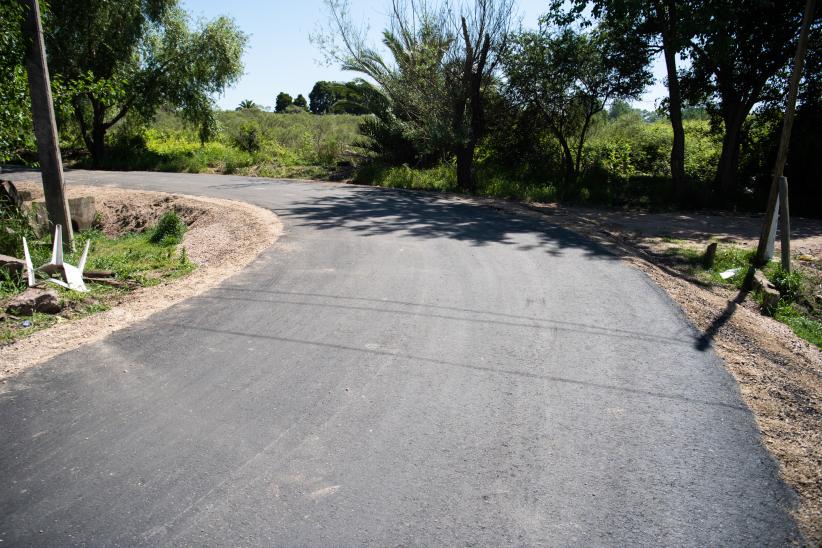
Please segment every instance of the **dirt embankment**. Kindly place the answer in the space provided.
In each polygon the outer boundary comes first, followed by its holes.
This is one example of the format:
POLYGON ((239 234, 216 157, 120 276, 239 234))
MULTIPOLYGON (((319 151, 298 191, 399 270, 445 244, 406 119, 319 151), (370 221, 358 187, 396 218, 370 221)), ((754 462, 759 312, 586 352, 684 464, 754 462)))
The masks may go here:
MULTIPOLYGON (((0 380, 80 345, 99 340, 115 331, 213 287, 246 266, 262 251, 273 244, 283 228, 275 213, 243 202, 162 193, 94 187, 71 186, 68 190, 68 197, 94 196, 101 229, 111 236, 143 229, 154 224, 164 212, 175 210, 189 227, 182 244, 188 256, 198 267, 191 275, 173 281, 124 293, 115 307, 82 319, 63 322, 0 349, 0 380)), ((15 183, 19 189, 29 191, 35 199, 42 196, 42 188, 36 183, 15 183)))

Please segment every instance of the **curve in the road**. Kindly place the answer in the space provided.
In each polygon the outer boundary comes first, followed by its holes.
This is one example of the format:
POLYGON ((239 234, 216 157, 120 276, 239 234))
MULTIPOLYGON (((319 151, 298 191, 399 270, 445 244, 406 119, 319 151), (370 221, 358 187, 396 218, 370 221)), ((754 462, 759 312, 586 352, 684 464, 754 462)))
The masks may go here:
POLYGON ((775 545, 799 538, 789 512, 795 498, 781 480, 733 380, 662 290, 597 245, 556 226, 426 194, 323 183, 275 181, 242 177, 128 173, 68 172, 68 181, 240 199, 274 210, 283 220, 286 234, 245 271, 208 292, 95 343, 57 357, 12 379, 0 394, 0 535, 4 545, 573 545, 775 545))

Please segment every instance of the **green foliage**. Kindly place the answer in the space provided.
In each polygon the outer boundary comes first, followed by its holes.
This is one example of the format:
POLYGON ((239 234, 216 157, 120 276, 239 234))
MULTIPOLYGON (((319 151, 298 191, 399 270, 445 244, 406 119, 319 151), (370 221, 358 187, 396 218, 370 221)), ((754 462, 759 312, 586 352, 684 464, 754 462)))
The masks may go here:
POLYGON ((785 271, 780 265, 771 272, 768 273, 768 277, 779 291, 782 298, 790 302, 795 302, 799 299, 804 281, 804 277, 800 270, 793 270, 790 272, 785 271))
POLYGON ((173 244, 161 240, 159 243, 152 242, 153 230, 140 234, 131 234, 112 239, 106 238, 98 233, 89 234, 88 238, 92 240, 88 269, 113 271, 117 279, 131 280, 143 285, 154 285, 162 281, 179 277, 192 271, 195 267, 191 262, 183 258, 183 251, 178 252, 173 244))
POLYGON ((755 252, 735 246, 719 245, 715 257, 714 265, 706 271, 703 266, 703 251, 692 247, 675 247, 668 250, 668 256, 677 257, 685 263, 686 271, 690 274, 706 283, 729 286, 742 289, 749 269, 751 268, 755 252), (732 269, 739 269, 737 273, 727 279, 723 279, 719 274, 732 269))
MULTIPOLYGON (((583 157, 583 150, 595 115, 602 111, 610 98, 626 99, 638 97, 651 78, 647 68, 649 52, 639 40, 630 47, 617 43, 628 40, 602 25, 590 32, 580 32, 569 26, 556 28, 546 26, 535 32, 521 32, 513 41, 513 45, 504 59, 509 94, 513 103, 529 109, 531 114, 539 117, 561 145, 566 180, 571 184, 575 183, 580 173, 583 157)), ((619 116, 618 108, 613 114, 619 116)))
POLYGON ((128 115, 149 120, 161 105, 176 109, 186 121, 199 128, 201 141, 207 141, 213 131, 212 95, 221 91, 236 80, 242 72, 241 57, 248 39, 229 18, 222 17, 192 26, 187 15, 174 0, 127 0, 115 2, 104 0, 90 0, 82 2, 60 1, 49 2, 45 24, 50 73, 52 73, 58 110, 70 112, 76 123, 77 130, 98 166, 103 161, 106 132, 128 115))
POLYGON ((151 243, 167 246, 175 245, 180 243, 186 230, 186 225, 174 211, 168 211, 161 216, 157 223, 148 233, 148 238, 151 243))
POLYGON ((260 108, 254 101, 250 100, 242 100, 238 106, 235 110, 239 111, 242 110, 255 110, 260 108))
POLYGON ((302 110, 307 110, 308 108, 308 103, 304 96, 300 94, 294 99, 293 104, 293 106, 298 108, 302 110))
POLYGON ((34 147, 26 71, 21 62, 24 50, 21 32, 22 4, 17 2, 1 2, 0 7, 0 78, 0 164, 12 161, 20 161, 18 150, 34 147))
POLYGON ((348 155, 357 149, 357 142, 363 140, 356 129, 363 118, 349 115, 314 116, 305 111, 287 116, 256 109, 245 109, 238 111, 218 112, 215 117, 218 130, 213 140, 203 144, 199 142, 197 133, 176 113, 165 111, 159 113, 148 129, 140 124, 120 125, 113 133, 110 147, 103 166, 109 169, 169 171, 198 173, 203 172, 231 173, 272 177, 325 178, 336 172, 339 164, 351 165, 356 159, 348 155))
POLYGON ((275 112, 280 113, 285 112, 288 107, 292 105, 293 101, 292 97, 288 94, 284 92, 280 92, 276 97, 275 104, 275 112))
POLYGON ((795 334, 822 349, 822 321, 813 318, 804 313, 793 303, 780 302, 773 315, 773 318, 789 326, 795 334))
POLYGON ((30 241, 34 240, 35 235, 28 218, 24 212, 4 201, 0 201, 0 235, 0 254, 18 257, 22 257, 23 253, 22 242, 22 238, 26 237, 30 241))
POLYGON ((241 150, 251 154, 257 153, 261 148, 261 141, 259 124, 252 121, 245 122, 231 135, 234 145, 241 150))
POLYGON ((348 83, 321 81, 316 82, 309 95, 310 105, 310 111, 315 114, 325 114, 329 113, 344 114, 366 114, 370 112, 364 101, 363 95, 371 85, 360 79, 356 79, 348 83))
POLYGON ((378 164, 372 164, 358 172, 355 182, 365 182, 389 188, 396 188, 435 191, 443 192, 456 190, 457 186, 455 165, 441 165, 426 169, 414 169, 406 165, 390 167, 378 164))

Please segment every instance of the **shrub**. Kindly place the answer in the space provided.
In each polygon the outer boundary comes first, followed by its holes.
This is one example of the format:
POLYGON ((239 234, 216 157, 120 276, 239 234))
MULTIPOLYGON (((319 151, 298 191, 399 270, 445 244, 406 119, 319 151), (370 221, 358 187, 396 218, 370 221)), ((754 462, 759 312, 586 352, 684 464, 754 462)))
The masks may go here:
POLYGON ((778 290, 783 299, 788 302, 796 302, 801 293, 803 278, 802 273, 796 270, 789 272, 785 271, 780 265, 769 277, 778 290))
POLYGON ((260 128, 257 123, 250 121, 242 124, 232 135, 233 144, 242 151, 252 154, 259 152, 262 147, 262 141, 260 128))
POLYGON ((176 245, 182 241, 182 237, 186 230, 186 225, 174 211, 168 211, 161 217, 156 225, 150 231, 149 240, 151 243, 163 245, 176 245))
POLYGON ((30 243, 35 237, 34 232, 25 213, 13 205, 0 200, 0 235, 0 254, 22 257, 22 238, 27 237, 30 243))

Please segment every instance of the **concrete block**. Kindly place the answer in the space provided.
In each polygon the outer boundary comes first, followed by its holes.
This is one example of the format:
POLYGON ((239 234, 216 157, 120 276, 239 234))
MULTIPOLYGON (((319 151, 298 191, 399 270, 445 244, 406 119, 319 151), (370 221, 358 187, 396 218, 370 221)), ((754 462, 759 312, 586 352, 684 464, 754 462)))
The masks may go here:
POLYGON ((74 230, 87 230, 92 228, 96 214, 95 201, 94 197, 88 196, 83 197, 73 198, 68 200, 70 213, 74 230))
MULTIPOLYGON (((96 214, 95 197, 87 196, 85 197, 71 198, 68 200, 69 204, 69 210, 72 222, 72 226, 75 231, 90 230, 93 226, 96 214)), ((50 232, 49 228, 48 217, 45 201, 41 199, 32 201, 29 207, 32 214, 32 221, 33 227, 40 237, 50 232)))

